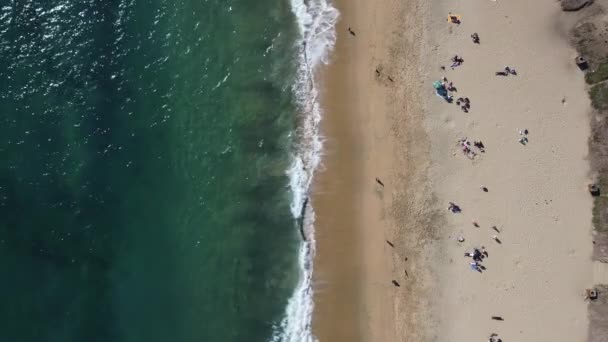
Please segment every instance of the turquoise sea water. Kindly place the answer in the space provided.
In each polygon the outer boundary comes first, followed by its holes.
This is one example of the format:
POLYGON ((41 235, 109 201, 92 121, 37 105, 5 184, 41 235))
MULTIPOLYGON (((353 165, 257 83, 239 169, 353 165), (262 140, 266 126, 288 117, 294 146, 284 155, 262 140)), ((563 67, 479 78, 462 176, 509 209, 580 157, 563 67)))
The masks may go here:
POLYGON ((0 10, 0 289, 3 300, 0 310, 0 341, 34 341, 266 341, 281 318, 298 279, 297 251, 301 240, 289 206, 292 199, 286 176, 297 123, 293 95, 297 28, 288 2, 273 0, 84 0, 4 1, 0 10))

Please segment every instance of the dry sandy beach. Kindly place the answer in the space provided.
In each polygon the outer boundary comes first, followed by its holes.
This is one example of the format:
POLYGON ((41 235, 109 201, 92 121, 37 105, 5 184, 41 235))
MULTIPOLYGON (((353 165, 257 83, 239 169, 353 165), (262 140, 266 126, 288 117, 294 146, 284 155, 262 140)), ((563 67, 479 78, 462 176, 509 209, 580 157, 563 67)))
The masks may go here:
POLYGON ((587 314, 582 292, 592 283, 591 200, 584 186, 589 182, 587 150, 589 104, 582 74, 572 62, 576 53, 567 43, 565 21, 556 0, 378 1, 337 1, 341 15, 337 45, 331 65, 323 71, 324 87, 326 153, 324 167, 314 188, 318 249, 315 265, 315 297, 314 334, 322 341, 486 341, 491 332, 506 341, 586 341, 587 314), (467 97, 472 101, 469 114, 433 94, 432 82, 445 76, 458 88, 454 98, 467 97), (486 149, 472 160, 465 156, 456 142, 463 137, 483 141, 486 149), (482 246, 489 252, 482 273, 469 269, 471 259, 462 255, 482 246), (495 76, 506 64, 517 70, 517 76, 495 76), (449 59, 456 54, 464 58, 464 63, 452 71, 449 59), (448 12, 462 15, 461 25, 446 22, 448 12), (456 215, 446 210, 449 201, 457 203, 463 210, 456 215), (521 129, 529 130, 527 146, 519 143, 521 129), (473 44, 469 36, 477 31, 482 44, 473 44), (492 315, 504 317, 504 321, 490 320, 492 315), (373 181, 379 176, 385 187, 373 181), (347 33, 350 26, 357 36, 347 33), (496 234, 501 244, 491 238, 496 234))

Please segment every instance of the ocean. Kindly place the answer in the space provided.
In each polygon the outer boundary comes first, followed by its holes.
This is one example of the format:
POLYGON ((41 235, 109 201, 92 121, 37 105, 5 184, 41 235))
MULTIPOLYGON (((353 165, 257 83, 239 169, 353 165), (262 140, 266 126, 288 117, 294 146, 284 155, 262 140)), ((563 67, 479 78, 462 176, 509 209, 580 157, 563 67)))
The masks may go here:
POLYGON ((315 341, 310 329, 312 310, 312 259, 314 255, 314 213, 306 198, 323 150, 319 129, 321 117, 314 69, 327 61, 335 40, 334 26, 339 14, 326 0, 69 0, 5 0, 0 8, 0 275, 3 302, 0 308, 0 341, 134 341, 269 341, 278 342, 315 341))

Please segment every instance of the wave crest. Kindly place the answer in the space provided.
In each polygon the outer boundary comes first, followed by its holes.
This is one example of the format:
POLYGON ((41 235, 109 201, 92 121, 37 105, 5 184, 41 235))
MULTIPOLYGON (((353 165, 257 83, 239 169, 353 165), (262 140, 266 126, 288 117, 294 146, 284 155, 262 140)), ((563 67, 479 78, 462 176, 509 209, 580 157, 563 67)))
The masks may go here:
POLYGON ((305 207, 315 171, 320 164, 323 145, 319 130, 322 114, 318 96, 318 90, 315 85, 314 70, 319 64, 327 64, 336 41, 335 27, 340 13, 326 0, 291 0, 291 8, 296 18, 300 36, 298 41, 299 51, 297 63, 297 77, 292 89, 296 99, 300 115, 299 126, 296 132, 297 142, 288 173, 292 195, 291 211, 295 219, 301 220, 306 241, 302 242, 298 256, 298 262, 300 269, 300 280, 288 302, 285 315, 279 326, 275 328, 271 342, 311 342, 316 341, 311 329, 313 306, 312 276, 316 242, 314 238, 314 209, 310 206, 305 207))

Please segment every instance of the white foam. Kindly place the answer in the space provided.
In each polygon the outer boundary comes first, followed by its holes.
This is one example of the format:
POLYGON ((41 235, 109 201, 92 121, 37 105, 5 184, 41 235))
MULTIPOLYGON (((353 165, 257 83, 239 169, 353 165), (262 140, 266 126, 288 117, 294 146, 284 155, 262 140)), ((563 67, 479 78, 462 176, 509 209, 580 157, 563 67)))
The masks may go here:
POLYGON ((291 8, 297 20, 300 36, 298 43, 300 51, 297 63, 297 77, 293 89, 301 118, 296 134, 298 140, 291 165, 287 173, 290 180, 290 188, 293 195, 291 210, 294 218, 300 219, 303 214, 303 227, 306 237, 300 247, 298 258, 301 273, 299 281, 287 306, 285 316, 275 330, 271 339, 272 342, 312 342, 316 340, 312 333, 311 326, 314 303, 312 283, 313 259, 315 254, 314 221, 314 211, 312 207, 303 208, 306 201, 315 171, 320 164, 322 151, 322 141, 320 137, 319 126, 322 114, 313 72, 316 66, 328 63, 330 54, 335 44, 336 39, 335 26, 340 13, 326 0, 291 0, 291 8))

